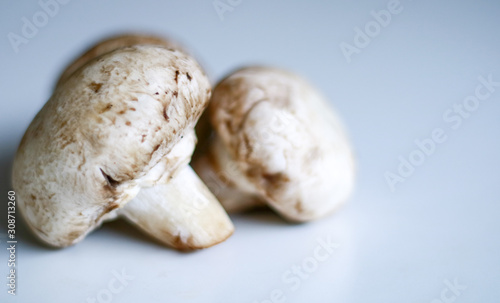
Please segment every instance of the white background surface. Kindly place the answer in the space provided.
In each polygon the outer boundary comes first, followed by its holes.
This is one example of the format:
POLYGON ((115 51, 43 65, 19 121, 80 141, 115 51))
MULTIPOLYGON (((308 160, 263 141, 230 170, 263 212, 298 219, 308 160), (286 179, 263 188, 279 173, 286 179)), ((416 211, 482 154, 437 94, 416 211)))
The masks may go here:
POLYGON ((6 202, 12 158, 23 134, 33 117, 49 97, 59 73, 67 63, 97 40, 115 33, 145 31, 176 37, 197 55, 214 82, 236 67, 254 63, 274 65, 296 71, 317 86, 332 102, 342 116, 350 133, 358 162, 357 189, 348 204, 338 213, 321 221, 302 225, 289 225, 269 211, 232 216, 237 230, 229 240, 211 249, 185 254, 160 246, 124 222, 108 223, 74 247, 56 251, 40 245, 18 220, 17 275, 17 297, 7 295, 7 286, 0 287, 0 302, 89 302, 100 295, 105 302, 175 302, 267 302, 275 291, 282 292, 286 302, 438 302, 442 294, 456 302, 498 302, 500 295, 500 86, 455 130, 442 114, 474 93, 480 76, 500 82, 500 4, 496 1, 401 1, 402 12, 393 16, 389 24, 347 63, 340 47, 342 40, 353 45, 356 27, 362 28, 373 19, 369 12, 385 9, 389 1, 284 1, 243 1, 220 19, 211 1, 93 1, 71 0, 15 53, 7 37, 10 32, 21 35, 24 16, 29 19, 42 10, 37 1, 3 1, 0 10, 0 82, 2 107, 0 123, 1 212, 0 282, 5 286, 8 256, 6 249, 6 202), (417 147, 413 141, 428 138, 435 128, 442 128, 448 138, 392 192, 383 175, 388 171, 397 173, 400 155, 407 158, 417 147), (339 247, 297 284, 284 279, 294 267, 310 263, 319 239, 332 239, 339 247), (134 278, 110 298, 105 296, 114 272, 123 270, 134 278), (457 295, 449 291, 445 280, 467 286, 457 295))

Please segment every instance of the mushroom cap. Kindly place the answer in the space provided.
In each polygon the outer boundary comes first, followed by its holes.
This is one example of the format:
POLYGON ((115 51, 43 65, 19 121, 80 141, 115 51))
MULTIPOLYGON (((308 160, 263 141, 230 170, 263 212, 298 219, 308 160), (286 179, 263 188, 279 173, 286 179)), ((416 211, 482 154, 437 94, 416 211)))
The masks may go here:
POLYGON ((206 106, 211 93, 209 81, 196 61, 179 50, 150 45, 139 45, 117 49, 92 59, 74 72, 56 88, 52 96, 36 116, 28 128, 21 142, 15 157, 13 169, 13 186, 17 193, 20 209, 31 228, 44 241, 55 246, 66 246, 77 242, 105 219, 117 214, 114 210, 122 207, 136 195, 142 186, 150 186, 170 176, 190 159, 195 139, 181 141, 184 135, 190 135, 197 120, 206 106), (174 157, 167 157, 174 147, 176 151, 174 157))
POLYGON ((89 49, 67 66, 65 70, 61 74, 57 83, 58 86, 63 82, 77 70, 84 65, 84 64, 97 57, 122 47, 147 44, 148 45, 153 45, 162 46, 168 49, 175 49, 182 50, 178 44, 160 37, 151 35, 135 34, 125 34, 123 35, 110 37, 101 41, 89 49))
MULTIPOLYGON (((238 70, 220 82, 215 88, 209 107, 210 122, 216 134, 210 145, 210 153, 211 165, 228 177, 224 184, 230 188, 237 188, 242 194, 245 205, 253 197, 265 202, 286 218, 293 221, 308 221, 328 214, 346 200, 352 190, 354 182, 354 162, 350 145, 339 118, 321 95, 305 81, 289 72, 267 67, 250 67, 238 70)), ((216 195, 224 206, 235 207, 234 194, 230 196, 222 194, 216 195)), ((206 177, 206 171, 199 171, 200 176, 206 177)))

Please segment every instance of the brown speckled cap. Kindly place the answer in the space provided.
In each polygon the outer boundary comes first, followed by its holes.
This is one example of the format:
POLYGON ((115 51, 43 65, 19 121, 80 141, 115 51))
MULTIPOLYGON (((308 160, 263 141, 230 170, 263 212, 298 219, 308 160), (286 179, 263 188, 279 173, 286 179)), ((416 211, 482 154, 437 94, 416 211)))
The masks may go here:
POLYGON ((232 224, 222 208, 188 165, 196 140, 193 128, 208 102, 211 92, 210 83, 196 61, 181 51, 156 45, 136 45, 117 48, 98 56, 92 56, 88 62, 72 64, 81 67, 68 69, 49 100, 36 116, 25 133, 16 154, 13 170, 13 185, 18 195, 19 207, 32 230, 44 241, 55 246, 66 246, 78 242, 103 221, 122 215, 162 242, 180 249, 204 248, 225 240, 233 231, 232 224))
POLYGON ((122 34, 124 35, 115 36, 105 39, 92 47, 68 65, 59 78, 57 85, 59 85, 72 75, 77 70, 90 61, 95 58, 102 55, 122 47, 138 45, 154 45, 161 46, 168 49, 174 49, 181 50, 181 46, 171 41, 158 36, 138 34, 122 34))

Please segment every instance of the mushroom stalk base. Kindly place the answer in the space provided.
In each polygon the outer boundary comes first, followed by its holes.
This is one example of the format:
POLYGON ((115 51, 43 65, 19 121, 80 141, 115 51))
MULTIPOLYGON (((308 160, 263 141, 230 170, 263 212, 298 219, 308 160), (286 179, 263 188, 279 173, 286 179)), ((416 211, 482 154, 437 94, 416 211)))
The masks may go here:
POLYGON ((142 188, 136 197, 128 203, 121 211, 122 215, 141 229, 161 242, 181 250, 186 250, 206 248, 221 242, 228 238, 234 231, 234 227, 225 211, 214 196, 202 182, 190 166, 186 166, 166 184, 160 184, 147 188, 142 188))

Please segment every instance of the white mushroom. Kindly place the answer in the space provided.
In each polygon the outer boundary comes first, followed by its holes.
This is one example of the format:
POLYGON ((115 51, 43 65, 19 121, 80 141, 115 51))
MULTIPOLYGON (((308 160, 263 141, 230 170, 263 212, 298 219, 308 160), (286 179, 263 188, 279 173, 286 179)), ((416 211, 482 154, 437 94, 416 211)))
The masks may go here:
POLYGON ((34 233, 47 243, 59 247, 67 246, 78 242, 105 220, 110 220, 122 215, 159 240, 178 249, 190 249, 205 248, 223 241, 232 234, 234 228, 223 208, 188 165, 196 142, 194 126, 208 102, 211 92, 209 81, 195 60, 178 50, 152 45, 137 45, 117 49, 98 56, 93 56, 65 78, 56 88, 52 96, 33 120, 20 143, 13 165, 13 185, 18 195, 19 208, 34 233))
POLYGON ((284 217, 292 221, 309 221, 323 216, 333 211, 347 199, 353 188, 355 167, 350 145, 339 119, 326 101, 305 81, 290 73, 272 68, 252 67, 238 70, 220 82, 215 89, 208 109, 197 128, 202 141, 193 159, 192 166, 228 211, 240 211, 256 205, 267 204, 284 217), (210 135, 208 131, 209 124, 214 128, 214 132, 210 135), (204 122, 203 118, 209 119, 210 123, 204 122))

